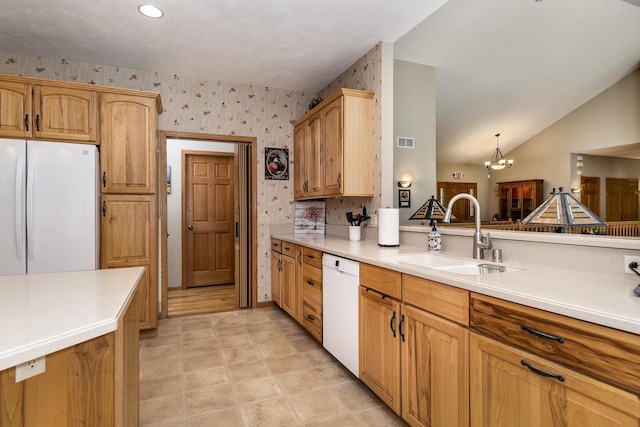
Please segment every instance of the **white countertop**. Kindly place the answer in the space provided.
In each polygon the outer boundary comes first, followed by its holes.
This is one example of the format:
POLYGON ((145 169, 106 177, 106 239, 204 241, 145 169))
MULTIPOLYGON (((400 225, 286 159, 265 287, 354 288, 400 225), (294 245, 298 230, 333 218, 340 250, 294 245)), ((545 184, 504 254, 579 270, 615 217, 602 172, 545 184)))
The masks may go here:
MULTIPOLYGON (((478 275, 465 275, 436 270, 426 267, 422 267, 384 258, 389 256, 406 253, 426 252, 426 248, 403 245, 397 248, 380 248, 375 241, 350 241, 343 237, 327 235, 317 236, 273 233, 271 237, 310 247, 325 252, 451 285, 456 287, 586 321, 634 333, 640 335, 640 297, 633 295, 633 290, 640 282, 640 277, 635 275, 624 275, 599 274, 570 269, 512 263, 505 264, 525 269, 520 271, 478 275)), ((480 262, 490 262, 490 260, 474 260, 480 262)), ((446 256, 446 252, 435 256, 446 256)))
POLYGON ((144 267, 131 267, 114 269, 76 272, 4 276, 0 276, 0 371, 17 365, 32 359, 58 351, 116 330, 118 321, 123 315, 134 295, 138 283, 144 271, 144 267))

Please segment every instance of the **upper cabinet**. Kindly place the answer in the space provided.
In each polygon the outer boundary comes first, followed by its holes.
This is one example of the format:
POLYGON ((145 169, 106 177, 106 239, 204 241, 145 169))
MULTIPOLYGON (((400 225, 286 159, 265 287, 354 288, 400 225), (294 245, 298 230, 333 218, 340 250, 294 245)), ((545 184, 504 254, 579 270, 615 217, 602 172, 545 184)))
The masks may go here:
POLYGON ((333 94, 294 123, 294 157, 295 161, 294 188, 294 199, 306 199, 348 196, 360 196, 369 197, 373 196, 373 163, 372 154, 373 136, 372 113, 373 93, 348 89, 342 89, 333 94))
POLYGON ((0 81, 0 137, 13 137, 72 142, 97 143, 97 102, 98 96, 96 91, 81 89, 73 89, 62 86, 39 84, 33 84, 9 81, 0 81))
POLYGON ((102 193, 129 194, 155 194, 156 158, 157 143, 156 134, 157 126, 156 99, 152 97, 105 93, 101 95, 100 110, 100 125, 101 159, 101 177, 102 193))
POLYGON ((35 138, 83 142, 97 142, 97 93, 92 91, 53 86, 36 85, 33 90, 34 98, 34 112, 35 116, 33 130, 35 138))
POLYGON ((28 138, 31 134, 30 118, 31 110, 31 85, 22 83, 0 81, 0 136, 11 138, 28 138))

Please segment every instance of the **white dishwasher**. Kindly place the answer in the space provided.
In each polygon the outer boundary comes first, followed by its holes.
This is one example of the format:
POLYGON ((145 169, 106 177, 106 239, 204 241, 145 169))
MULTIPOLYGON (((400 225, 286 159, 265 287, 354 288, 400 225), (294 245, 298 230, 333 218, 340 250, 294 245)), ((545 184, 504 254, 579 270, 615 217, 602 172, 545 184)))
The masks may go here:
POLYGON ((323 346, 329 352, 358 378, 359 376, 359 304, 358 300, 359 294, 359 262, 339 257, 329 254, 323 254, 323 308, 323 346))

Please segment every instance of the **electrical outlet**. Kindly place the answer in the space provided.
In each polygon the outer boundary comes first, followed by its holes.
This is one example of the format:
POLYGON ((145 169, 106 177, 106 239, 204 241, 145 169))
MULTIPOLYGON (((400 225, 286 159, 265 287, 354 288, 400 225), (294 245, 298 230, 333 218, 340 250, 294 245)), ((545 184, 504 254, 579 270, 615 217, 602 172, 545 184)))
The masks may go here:
POLYGON ((371 227, 376 228, 377 226, 377 214, 373 213, 374 214, 369 214, 370 218, 368 221, 368 226, 371 227))
POLYGON ((624 272, 628 274, 635 274, 629 267, 630 262, 634 262, 638 263, 639 268, 638 266, 637 270, 640 271, 640 256, 624 256, 624 272))
POLYGON ((45 372, 45 364, 46 356, 42 356, 28 361, 20 365, 16 366, 16 373, 15 375, 17 383, 34 376, 45 372))

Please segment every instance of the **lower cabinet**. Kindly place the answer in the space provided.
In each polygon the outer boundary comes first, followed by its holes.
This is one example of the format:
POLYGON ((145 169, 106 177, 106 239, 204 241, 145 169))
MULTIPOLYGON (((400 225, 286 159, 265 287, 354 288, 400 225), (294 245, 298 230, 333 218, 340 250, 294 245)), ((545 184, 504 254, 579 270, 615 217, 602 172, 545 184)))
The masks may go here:
POLYGON ((273 301, 299 323, 303 325, 308 332, 321 343, 322 337, 322 252, 276 239, 272 239, 271 264, 271 296, 273 301))
POLYGON ((364 383, 386 404, 397 414, 401 413, 400 332, 400 303, 396 300, 362 285, 360 289, 359 307, 360 327, 359 334, 360 380, 364 383))
POLYGON ((360 312, 360 379, 394 411, 412 426, 469 426, 468 345, 469 333, 465 325, 452 321, 464 322, 469 318, 462 315, 468 308, 468 292, 430 281, 361 263, 360 312), (431 307, 438 315, 428 311, 431 307), (402 302, 396 298, 402 294, 402 302))
POLYGON ((401 337, 402 395, 402 416, 411 426, 469 426, 468 398, 469 394, 468 379, 468 330, 464 327, 403 303, 401 311, 400 330, 401 337))
POLYGON ((101 246, 101 268, 116 268, 123 267, 144 266, 146 270, 140 284, 141 294, 139 316, 140 329, 152 329, 157 327, 157 230, 156 197, 152 195, 110 195, 102 195, 101 246))
POLYGON ((471 396, 471 416, 474 426, 500 427, 527 426, 638 426, 640 414, 639 397, 598 381, 526 352, 471 332, 470 336, 471 396))

